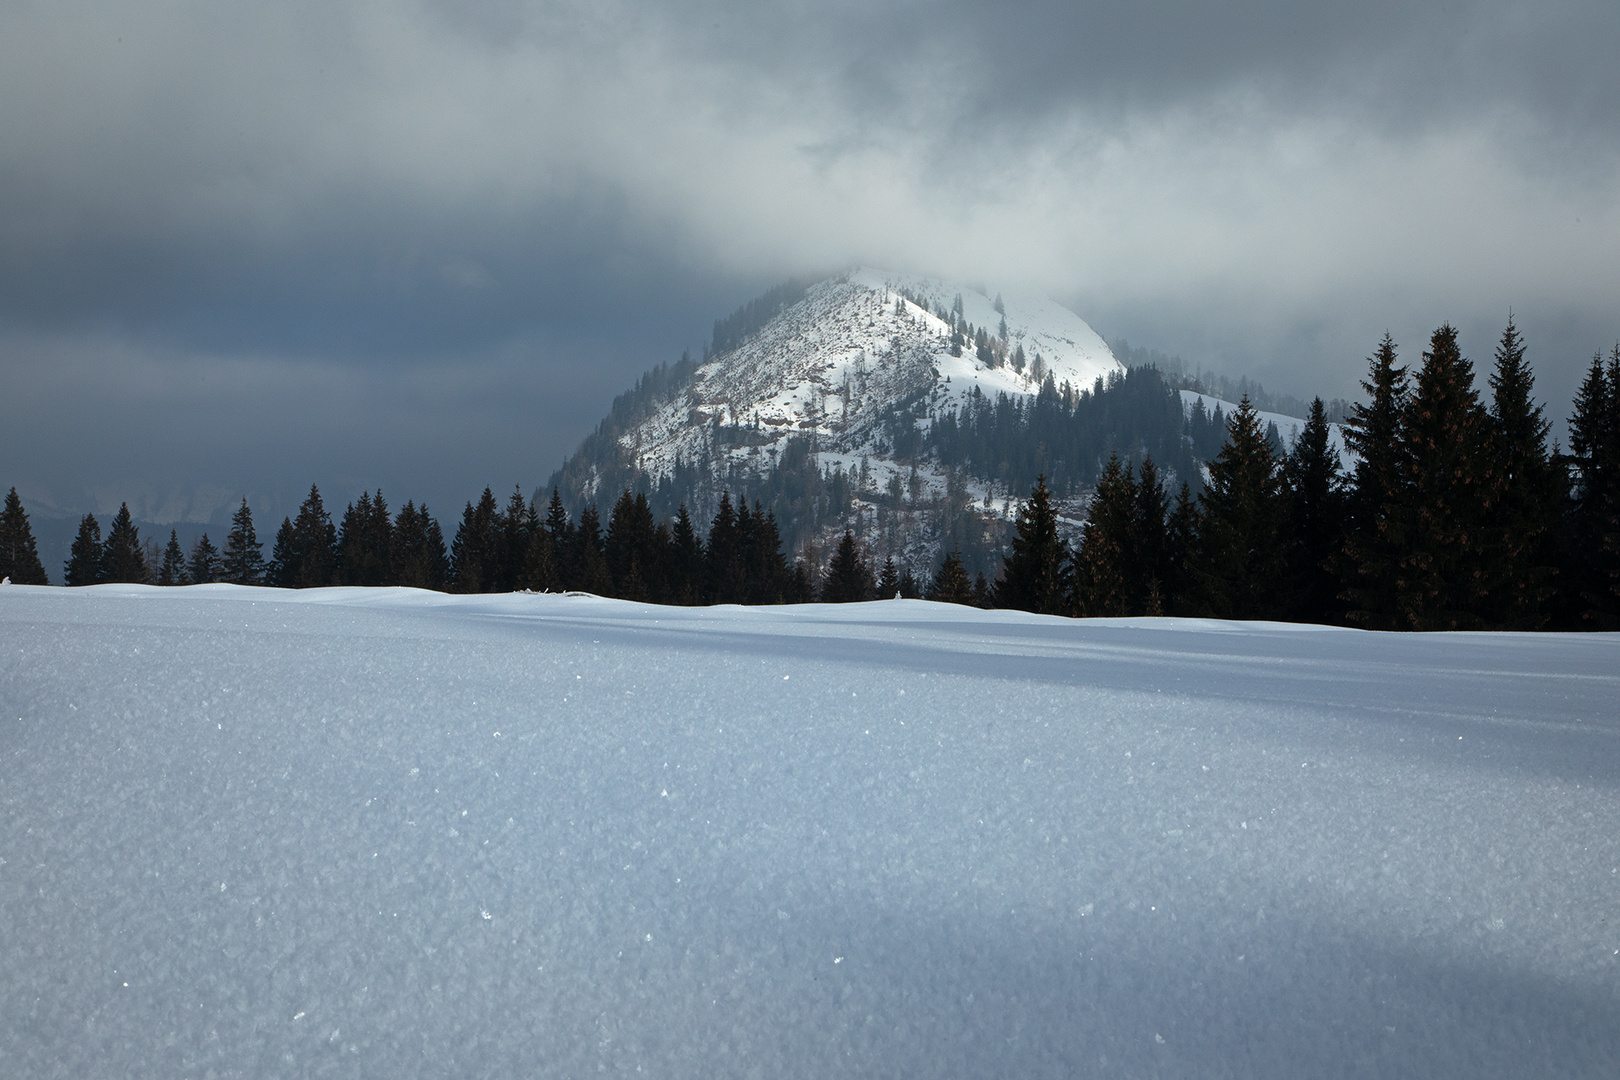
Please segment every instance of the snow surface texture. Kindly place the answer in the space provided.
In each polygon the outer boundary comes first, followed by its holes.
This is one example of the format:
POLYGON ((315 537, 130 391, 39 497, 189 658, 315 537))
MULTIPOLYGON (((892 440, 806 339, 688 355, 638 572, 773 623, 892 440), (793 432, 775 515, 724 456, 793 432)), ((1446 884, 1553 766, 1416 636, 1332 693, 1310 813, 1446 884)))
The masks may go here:
POLYGON ((450 597, 410 591, 7 587, 0 591, 0 1068, 5 1077, 412 1076, 1612 1077, 1620 1073, 1620 639, 1614 636, 1408 635, 1171 620, 1072 621, 896 600, 848 607, 667 609, 575 596, 450 597))
MULTIPOLYGON (((994 309, 992 296, 958 284, 864 268, 814 285, 804 298, 775 317, 749 341, 699 367, 690 386, 646 420, 620 435, 620 443, 641 469, 656 477, 672 471, 677 455, 690 464, 707 455, 760 471, 767 470, 791 436, 812 437, 825 464, 869 458, 878 489, 899 468, 881 449, 881 420, 895 406, 925 401, 933 413, 961 407, 975 388, 993 400, 1002 393, 1017 397, 1038 393, 1041 384, 1032 371, 1037 354, 1056 382, 1088 390, 1098 378, 1123 370, 1103 340, 1080 318, 1050 300, 1009 294, 1003 297, 1009 350, 1022 345, 1031 364, 1021 374, 1008 365, 992 368, 978 361, 971 343, 956 357, 950 356, 950 325, 900 296, 901 291, 946 310, 961 296, 965 320, 996 335, 1003 315, 994 309), (714 422, 751 428, 743 446, 715 446, 709 425, 714 422)), ((943 492, 943 475, 929 470, 924 482, 943 492)))

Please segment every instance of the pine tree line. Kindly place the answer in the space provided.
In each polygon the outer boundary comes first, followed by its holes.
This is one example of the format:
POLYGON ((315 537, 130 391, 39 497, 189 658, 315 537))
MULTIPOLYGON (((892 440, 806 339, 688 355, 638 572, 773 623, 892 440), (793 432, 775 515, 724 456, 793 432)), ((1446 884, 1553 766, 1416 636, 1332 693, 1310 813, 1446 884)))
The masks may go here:
POLYGON ((1620 349, 1594 358, 1570 419, 1571 453, 1548 447, 1549 424, 1536 401, 1522 337, 1510 319, 1497 348, 1487 405, 1449 324, 1435 331, 1414 377, 1401 365, 1388 335, 1369 361, 1368 401, 1352 408, 1345 437, 1359 458, 1352 473, 1344 476, 1330 442, 1325 408, 1318 398, 1292 448, 1283 453, 1246 397, 1227 420, 1225 444, 1209 464, 1205 489, 1195 497, 1187 484, 1171 499, 1149 457, 1136 469, 1113 454, 1103 468, 1079 544, 1070 552, 1058 539, 1049 488, 1040 477, 1019 512, 1015 539, 997 585, 998 604, 1040 612, 1096 616, 1175 614, 1224 618, 1296 620, 1404 630, 1614 628, 1620 625, 1620 349))

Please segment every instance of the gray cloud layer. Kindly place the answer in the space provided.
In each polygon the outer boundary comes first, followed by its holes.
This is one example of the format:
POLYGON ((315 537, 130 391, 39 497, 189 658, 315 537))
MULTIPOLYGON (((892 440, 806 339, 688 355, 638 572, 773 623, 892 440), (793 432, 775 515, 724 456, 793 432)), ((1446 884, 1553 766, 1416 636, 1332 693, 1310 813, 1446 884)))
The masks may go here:
POLYGON ((0 372, 7 382, 0 447, 18 485, 64 505, 106 500, 108 491, 295 490, 314 478, 346 497, 368 483, 445 506, 489 483, 538 482, 640 369, 701 343, 708 320, 779 277, 857 261, 1020 282, 1070 303, 1102 330, 1305 392, 1347 394, 1385 327, 1414 355, 1429 329, 1451 318, 1482 363, 1511 305, 1529 334, 1555 414, 1562 412, 1583 357, 1616 334, 1620 69, 1606 53, 1620 32, 1613 5, 1476 3, 1331 5, 836 3, 299 3, 270 5, 11 3, 0 17, 0 372))

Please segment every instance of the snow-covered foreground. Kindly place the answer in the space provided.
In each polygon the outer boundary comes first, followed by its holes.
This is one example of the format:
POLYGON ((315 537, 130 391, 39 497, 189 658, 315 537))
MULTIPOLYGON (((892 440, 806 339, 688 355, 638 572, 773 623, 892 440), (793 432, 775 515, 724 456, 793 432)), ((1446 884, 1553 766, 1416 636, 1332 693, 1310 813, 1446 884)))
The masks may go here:
POLYGON ((1156 620, 1078 622, 894 601, 843 608, 669 610, 574 596, 447 597, 404 590, 54 589, 0 588, 0 1074, 10 1077, 505 1076, 1616 1076, 1620 1067, 1620 640, 1613 636, 1409 635, 1156 620))

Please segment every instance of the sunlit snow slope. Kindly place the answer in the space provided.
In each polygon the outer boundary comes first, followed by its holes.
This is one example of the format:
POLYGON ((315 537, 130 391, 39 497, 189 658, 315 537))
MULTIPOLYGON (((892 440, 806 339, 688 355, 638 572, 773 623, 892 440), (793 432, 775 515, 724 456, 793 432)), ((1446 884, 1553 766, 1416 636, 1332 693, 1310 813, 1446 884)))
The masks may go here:
POLYGON ((1620 640, 1614 636, 1408 635, 1162 620, 1085 622, 895 601, 837 608, 668 610, 577 596, 448 597, 402 590, 54 589, 0 587, 0 1073, 8 1077, 360 1076, 1025 1077, 1616 1076, 1620 1054, 1620 640))

